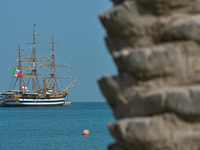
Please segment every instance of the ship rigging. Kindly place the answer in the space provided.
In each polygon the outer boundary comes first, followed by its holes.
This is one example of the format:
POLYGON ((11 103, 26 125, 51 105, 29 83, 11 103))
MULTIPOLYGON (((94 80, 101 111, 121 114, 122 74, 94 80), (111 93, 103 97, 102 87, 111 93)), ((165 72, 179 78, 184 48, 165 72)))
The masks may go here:
POLYGON ((18 66, 13 66, 12 68, 13 72, 13 76, 9 78, 16 78, 16 80, 11 90, 4 91, 0 94, 4 96, 2 103, 3 106, 45 106, 64 105, 65 101, 65 97, 69 94, 69 89, 73 88, 77 78, 73 78, 73 80, 64 90, 60 91, 59 90, 59 86, 57 80, 57 79, 68 78, 72 78, 68 76, 57 76, 56 73, 56 67, 68 67, 68 65, 64 63, 56 63, 55 58, 55 50, 62 50, 60 49, 55 48, 55 44, 59 43, 54 41, 54 36, 52 33, 52 41, 47 44, 51 44, 51 48, 49 49, 44 49, 47 50, 51 50, 51 54, 50 58, 46 57, 36 57, 36 44, 44 44, 41 42, 36 42, 36 36, 42 36, 39 34, 35 34, 35 28, 33 25, 33 34, 29 34, 28 36, 32 36, 33 37, 33 41, 29 43, 24 43, 27 44, 32 44, 32 56, 30 57, 26 57, 25 55, 21 55, 21 52, 25 51, 23 50, 25 49, 20 49, 20 43, 19 45, 18 54, 18 55, 14 57, 18 57, 18 66), (37 68, 50 68, 50 72, 40 73, 37 68), (50 63, 42 64, 40 66, 36 66, 38 61, 42 62, 45 61, 50 63), (21 64, 26 62, 31 62, 31 66, 24 66, 21 64), (29 91, 28 87, 29 87, 30 80, 32 80, 32 90, 29 91), (14 90, 15 87, 18 80, 19 84, 19 90, 14 90), (39 87, 41 86, 39 79, 43 79, 43 88, 39 87), (22 70, 26 69, 30 70, 26 73, 22 70), (29 79, 27 80, 25 82, 25 79, 29 79), (49 85, 48 87, 46 86, 49 85))

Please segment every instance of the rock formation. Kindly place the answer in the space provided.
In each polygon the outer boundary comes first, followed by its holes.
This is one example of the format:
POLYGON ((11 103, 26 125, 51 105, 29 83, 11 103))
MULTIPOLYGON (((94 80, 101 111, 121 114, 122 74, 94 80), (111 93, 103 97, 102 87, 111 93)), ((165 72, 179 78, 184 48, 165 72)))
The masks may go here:
POLYGON ((109 150, 200 150, 200 53, 200 0, 112 0, 114 6, 109 10, 99 15, 101 21, 106 30, 107 34, 105 39, 107 47, 115 62, 118 68, 118 76, 105 76, 97 79, 102 92, 113 111, 116 121, 108 124, 111 135, 116 139, 115 143, 109 146, 109 150))

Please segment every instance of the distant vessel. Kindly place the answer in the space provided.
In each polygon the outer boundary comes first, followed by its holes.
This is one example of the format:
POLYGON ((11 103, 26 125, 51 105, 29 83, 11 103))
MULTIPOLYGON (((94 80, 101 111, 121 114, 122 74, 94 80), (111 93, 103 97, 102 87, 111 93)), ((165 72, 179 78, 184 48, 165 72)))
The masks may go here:
POLYGON ((9 78, 16 78, 14 85, 12 90, 3 91, 0 95, 4 97, 1 100, 1 105, 5 107, 28 106, 62 106, 66 105, 70 106, 71 102, 67 101, 66 103, 65 98, 69 93, 69 89, 73 88, 76 80, 76 78, 73 78, 73 79, 69 85, 65 87, 65 89, 61 91, 57 82, 57 79, 66 78, 70 78, 72 77, 64 76, 58 76, 57 77, 55 68, 58 67, 67 67, 69 66, 64 63, 56 63, 55 61, 55 57, 54 50, 62 50, 60 49, 55 49, 53 45, 58 43, 59 42, 54 42, 54 36, 52 33, 52 41, 53 42, 47 43, 52 45, 52 49, 47 49, 45 50, 50 50, 52 51, 51 56, 51 58, 45 57, 36 57, 36 44, 42 44, 44 43, 36 42, 36 36, 42 36, 38 34, 35 34, 35 25, 33 25, 33 34, 27 36, 33 36, 33 42, 25 44, 32 44, 32 56, 30 57, 22 57, 24 56, 20 53, 25 50, 21 49, 20 50, 20 45, 19 43, 18 56, 18 66, 13 66, 12 69, 12 74, 13 76, 9 78), (41 67, 50 68, 50 72, 40 73, 38 72, 37 61, 48 61, 50 62, 46 64, 42 64, 38 67, 41 67), (23 61, 24 63, 28 62, 32 62, 30 66, 22 66, 23 61), (32 80, 32 89, 31 91, 28 89, 30 80, 32 80), (19 90, 14 90, 14 88, 17 82, 19 83, 19 90), (40 87, 41 83, 40 79, 43 79, 43 88, 40 87), (29 69, 28 73, 23 73, 24 68, 25 69, 29 69), (27 78, 28 80, 26 83, 25 80, 23 80, 27 78))

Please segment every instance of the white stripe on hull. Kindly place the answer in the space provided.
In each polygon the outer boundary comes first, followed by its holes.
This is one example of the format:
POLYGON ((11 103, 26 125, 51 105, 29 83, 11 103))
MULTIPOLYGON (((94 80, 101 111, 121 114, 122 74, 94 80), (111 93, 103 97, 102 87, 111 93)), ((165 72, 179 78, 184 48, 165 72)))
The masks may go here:
POLYGON ((58 98, 56 99, 19 99, 19 102, 28 101, 33 102, 37 101, 36 102, 49 101, 49 102, 54 101, 59 101, 63 100, 64 102, 65 98, 58 98))
POLYGON ((6 103, 6 105, 17 105, 15 106, 20 105, 33 106, 39 106, 52 105, 61 105, 65 103, 63 102, 55 102, 51 103, 43 102, 45 103, 40 103, 34 102, 36 103, 32 102, 29 103, 25 102, 22 102, 18 103, 6 103))
POLYGON ((25 105, 55 105, 64 104, 64 102, 52 102, 54 103, 50 102, 52 103, 45 102, 41 103, 43 102, 38 103, 36 102, 29 102, 31 103, 27 102, 21 102, 18 104, 25 105))
POLYGON ((63 105, 65 101, 65 98, 58 98, 54 99, 18 99, 20 100, 13 99, 16 102, 12 102, 11 103, 12 99, 10 99, 6 101, 6 99, 4 102, 6 106, 48 106, 59 105, 63 105))

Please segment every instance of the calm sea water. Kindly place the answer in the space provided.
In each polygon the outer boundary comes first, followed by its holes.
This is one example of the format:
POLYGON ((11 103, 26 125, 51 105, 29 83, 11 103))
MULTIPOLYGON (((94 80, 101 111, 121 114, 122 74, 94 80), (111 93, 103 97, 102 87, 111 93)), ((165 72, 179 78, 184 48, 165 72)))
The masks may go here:
POLYGON ((114 120, 111 110, 106 102, 73 102, 73 106, 63 107, 30 107, 10 108, 0 107, 0 149, 3 150, 106 150, 108 145, 114 142, 114 139, 110 135, 107 127, 107 123, 114 120), (83 136, 82 133, 84 129, 89 129, 90 133, 88 136, 83 136))

